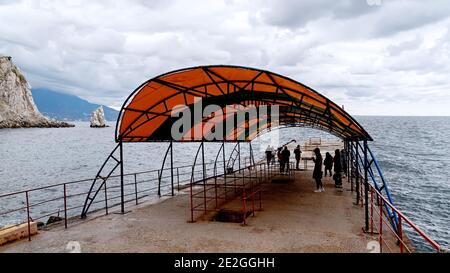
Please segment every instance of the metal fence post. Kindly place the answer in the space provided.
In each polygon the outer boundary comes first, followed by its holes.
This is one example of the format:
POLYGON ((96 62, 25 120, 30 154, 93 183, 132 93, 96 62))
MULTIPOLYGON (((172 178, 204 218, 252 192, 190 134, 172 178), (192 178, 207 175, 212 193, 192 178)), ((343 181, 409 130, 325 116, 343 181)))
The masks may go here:
POLYGON ((171 195, 174 196, 174 179, 173 162, 173 142, 171 139, 170 144, 170 155, 171 159, 170 163, 171 165, 170 164, 171 170, 171 195))
POLYGON ((371 198, 371 205, 370 220, 371 224, 370 222, 371 234, 375 233, 374 232, 374 218, 373 220, 374 216, 374 190, 375 189, 371 188, 371 194, 370 192, 371 198))
POLYGON ((123 214, 125 213, 125 209, 124 190, 124 177, 123 158, 123 143, 124 142, 120 141, 120 163, 121 161, 120 168, 120 185, 121 197, 120 195, 121 203, 121 213, 123 214))
POLYGON ((238 164, 239 172, 241 172, 241 159, 240 146, 240 142, 237 143, 238 147, 237 145, 238 149, 238 164))
POLYGON ((159 184, 158 189, 158 193, 157 193, 160 198, 161 196, 161 186, 160 188, 162 178, 161 177, 161 171, 159 170, 157 171, 158 177, 158 182, 159 184))
POLYGON ((355 177, 356 183, 356 203, 358 206, 360 199, 360 190, 359 165, 359 146, 357 141, 355 146, 356 148, 356 154, 355 165, 356 170, 355 174, 356 178, 355 177))
POLYGON ((400 248, 400 252, 402 253, 404 252, 403 237, 402 221, 402 217, 400 216, 398 219, 398 235, 400 239, 399 238, 400 248))
POLYGON ((203 192, 204 198, 204 211, 206 215, 207 209, 207 203, 206 182, 206 173, 205 156, 204 146, 204 142, 203 139, 201 144, 202 160, 202 168, 203 174, 202 178, 203 182, 203 186, 204 194, 203 192))
POLYGON ((369 206, 368 193, 369 189, 368 178, 368 147, 367 140, 364 140, 364 194, 365 200, 364 198, 365 206, 365 230, 368 231, 369 229, 369 206))
POLYGON ((31 240, 31 231, 30 214, 29 198, 29 194, 27 190, 25 193, 26 197, 26 201, 27 215, 28 234, 28 238, 30 242, 31 240))
POLYGON ((179 172, 179 167, 176 168, 177 178, 177 187, 178 191, 180 191, 180 187, 179 172))
POLYGON ((383 202, 384 202, 382 198, 380 197, 379 214, 380 217, 379 222, 379 239, 380 253, 382 253, 382 245, 383 241, 382 237, 383 233, 383 202))
POLYGON ((65 225, 65 229, 67 229, 67 203, 67 199, 66 184, 63 184, 64 198, 64 217, 65 225))
POLYGON ((106 215, 108 215, 108 203, 107 188, 107 184, 105 180, 104 185, 104 191, 105 201, 105 205, 106 215))
POLYGON ((135 204, 138 205, 138 192, 137 179, 137 175, 138 174, 134 173, 134 178, 135 194, 135 204))

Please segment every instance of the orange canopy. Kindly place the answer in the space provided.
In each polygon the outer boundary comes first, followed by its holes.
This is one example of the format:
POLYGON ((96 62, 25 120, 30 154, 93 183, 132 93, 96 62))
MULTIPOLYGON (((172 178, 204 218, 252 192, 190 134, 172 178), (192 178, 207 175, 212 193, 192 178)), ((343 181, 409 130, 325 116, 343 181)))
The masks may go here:
MULTIPOLYGON (((201 97, 203 101, 203 107, 213 104, 224 108, 230 105, 249 106, 275 105, 279 106, 279 123, 275 126, 309 126, 327 131, 343 139, 350 140, 372 140, 369 134, 345 111, 327 98, 310 88, 298 82, 283 76, 264 70, 242 67, 217 65, 219 66, 204 66, 183 69, 167 73, 147 81, 135 90, 124 103, 116 127, 116 141, 131 142, 162 141, 172 141, 171 128, 175 120, 171 115, 172 109, 179 104, 193 107, 195 99, 201 97)), ((235 141, 244 135, 243 139, 250 141, 258 134, 249 134, 247 129, 260 120, 247 120, 241 124, 237 123, 231 135, 227 136, 227 141, 235 141)), ((213 120, 216 124, 221 122, 225 123, 230 116, 225 115, 203 117, 199 123, 193 122, 191 129, 183 141, 207 141, 205 136, 195 139, 189 137, 192 131, 199 126, 204 126, 213 120)), ((265 129, 272 128, 272 123, 270 119, 265 125, 258 128, 258 133, 265 129)))

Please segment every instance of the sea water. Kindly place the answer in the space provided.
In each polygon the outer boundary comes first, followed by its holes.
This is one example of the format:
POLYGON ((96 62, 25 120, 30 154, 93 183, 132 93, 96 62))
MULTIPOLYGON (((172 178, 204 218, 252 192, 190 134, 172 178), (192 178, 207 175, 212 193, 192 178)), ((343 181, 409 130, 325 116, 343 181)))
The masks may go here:
MULTIPOLYGON (((449 215, 450 203, 450 117, 372 117, 362 116, 356 118, 374 139, 369 145, 379 161, 393 198, 394 204, 429 235, 444 246, 450 247, 450 219, 449 215)), ((75 122, 76 128, 49 129, 45 128, 21 129, 0 129, 0 195, 12 192, 81 179, 90 179, 94 177, 106 158, 116 145, 114 141, 114 126, 100 129, 89 128, 89 123, 75 122)), ((126 173, 160 169, 168 146, 168 143, 130 143, 124 145, 125 169, 126 173)), ((281 144, 296 139, 302 143, 312 137, 335 138, 324 132, 308 128, 289 128, 272 132, 253 141, 252 146, 256 159, 262 158, 270 137, 276 134, 281 144)), ((174 166, 192 165, 198 149, 198 143, 174 143, 174 166)), ((205 162, 215 161, 220 144, 206 143, 205 148, 206 155, 205 162)), ((3 210, 15 208, 18 201, 22 206, 25 200, 5 199, 0 201, 3 210)), ((249 144, 242 144, 242 157, 249 158, 249 144)), ((235 144, 226 144, 227 157, 232 151, 235 144)), ((0 225, 16 219, 0 217, 0 225)), ((426 250, 426 246, 421 244, 416 237, 412 240, 419 242, 418 249, 426 250)), ((82 202, 83 195, 77 202, 82 202)), ((197 158, 197 162, 201 162, 201 158, 197 158)), ((48 195, 53 195, 49 190, 48 195)))

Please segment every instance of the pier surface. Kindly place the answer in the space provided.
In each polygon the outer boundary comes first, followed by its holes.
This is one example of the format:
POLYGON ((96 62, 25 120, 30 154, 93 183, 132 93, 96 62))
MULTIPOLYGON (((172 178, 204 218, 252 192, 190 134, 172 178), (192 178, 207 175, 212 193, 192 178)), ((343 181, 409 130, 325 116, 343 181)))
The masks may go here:
POLYGON ((294 180, 286 184, 265 183, 263 190, 263 210, 248 218, 246 227, 236 223, 226 223, 207 220, 200 220, 194 223, 188 223, 189 215, 189 195, 184 192, 155 204, 143 204, 138 207, 129 207, 132 211, 124 215, 111 213, 105 216, 89 217, 84 221, 73 223, 65 230, 63 226, 57 226, 44 231, 33 237, 31 243, 26 240, 9 244, 0 248, 0 252, 68 252, 73 241, 79 243, 81 252, 368 252, 367 243, 378 238, 365 234, 362 230, 364 222, 363 208, 353 204, 353 195, 350 190, 350 184, 344 179, 344 189, 336 189, 331 178, 327 177, 323 179, 326 192, 316 193, 311 171, 297 171, 294 180))

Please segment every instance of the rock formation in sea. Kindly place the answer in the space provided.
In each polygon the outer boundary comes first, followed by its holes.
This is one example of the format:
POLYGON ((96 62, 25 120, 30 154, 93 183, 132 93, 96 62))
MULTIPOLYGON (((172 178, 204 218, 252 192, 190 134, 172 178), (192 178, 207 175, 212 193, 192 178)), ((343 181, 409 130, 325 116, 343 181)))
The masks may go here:
POLYGON ((37 108, 33 99, 30 86, 26 79, 18 67, 14 65, 11 57, 0 55, 0 128, 40 127, 73 127, 73 125, 63 122, 50 119, 42 115, 37 108))
POLYGON ((104 110, 102 106, 101 106, 98 108, 92 113, 90 123, 90 127, 96 128, 100 128, 107 127, 106 123, 105 118, 104 110))

